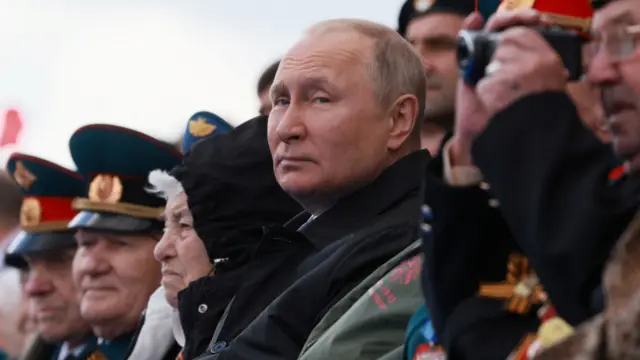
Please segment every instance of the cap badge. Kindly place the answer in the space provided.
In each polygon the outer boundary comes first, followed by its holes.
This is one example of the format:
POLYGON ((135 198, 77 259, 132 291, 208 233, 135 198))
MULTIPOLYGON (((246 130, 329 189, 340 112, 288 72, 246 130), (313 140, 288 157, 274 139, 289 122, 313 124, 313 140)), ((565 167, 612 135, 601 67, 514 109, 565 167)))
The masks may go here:
POLYGON ((36 198, 28 197, 23 200, 20 212, 20 226, 23 228, 27 228, 36 226, 40 224, 42 214, 42 210, 39 202, 36 198))
POLYGON ((192 136, 197 137, 204 137, 209 135, 216 130, 216 126, 212 124, 207 123, 205 119, 199 116, 198 118, 189 122, 189 132, 192 136))
POLYGON ((93 201, 114 204, 119 202, 122 196, 123 189, 123 185, 118 177, 104 174, 100 174, 91 182, 88 195, 90 201, 93 201))
POLYGON ((510 11, 519 9, 532 8, 533 8, 534 5, 536 0, 503 0, 499 6, 497 11, 510 11))
POLYGON ((424 12, 428 10, 433 4, 436 1, 432 0, 414 0, 413 4, 415 12, 424 12))
POLYGON ((32 184, 36 181, 36 177, 26 168, 22 161, 16 161, 16 168, 13 175, 15 180, 19 186, 26 190, 28 190, 32 184))

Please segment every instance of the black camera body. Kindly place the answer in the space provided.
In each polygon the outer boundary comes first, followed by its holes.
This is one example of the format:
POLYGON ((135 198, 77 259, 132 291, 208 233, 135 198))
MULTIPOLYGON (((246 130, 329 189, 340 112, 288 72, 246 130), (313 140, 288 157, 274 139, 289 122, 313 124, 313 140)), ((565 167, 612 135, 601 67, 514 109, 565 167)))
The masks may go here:
MULTIPOLYGON (((462 30, 458 36, 457 56, 458 66, 462 77, 465 82, 470 85, 476 85, 485 75, 485 69, 490 62, 500 38, 500 33, 490 33, 475 31, 462 30)), ((582 46, 585 40, 582 36, 575 32, 557 28, 537 30, 543 37, 559 55, 568 71, 571 81, 577 80, 581 77, 583 72, 582 65, 582 46)))

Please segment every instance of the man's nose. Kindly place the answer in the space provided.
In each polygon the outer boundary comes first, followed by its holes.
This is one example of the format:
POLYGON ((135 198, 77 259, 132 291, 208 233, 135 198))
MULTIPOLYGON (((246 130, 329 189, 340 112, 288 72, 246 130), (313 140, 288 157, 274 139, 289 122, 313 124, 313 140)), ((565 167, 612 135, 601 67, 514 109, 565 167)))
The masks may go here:
POLYGON ((26 294, 30 297, 34 297, 43 296, 49 293, 53 290, 53 283, 49 278, 46 271, 42 268, 37 266, 33 266, 29 271, 27 275, 26 281, 24 285, 24 290, 26 294))
POLYGON ((424 69, 427 75, 434 72, 435 68, 433 62, 427 57, 423 55, 421 55, 421 61, 424 69))
POLYGON ((282 117, 280 118, 276 128, 276 132, 279 139, 283 142, 288 144, 294 142, 304 139, 306 132, 301 111, 299 108, 292 103, 282 117))
POLYGON ((620 81, 620 73, 615 63, 606 52, 600 51, 590 60, 588 66, 586 74, 588 83, 597 86, 603 86, 603 85, 616 83, 620 81))
POLYGON ((154 255, 155 259, 159 262, 167 261, 167 260, 176 256, 175 243, 176 238, 177 234, 172 230, 166 230, 161 239, 156 245, 154 249, 154 255))
POLYGON ((107 273, 111 269, 108 261, 102 253, 96 246, 91 248, 77 251, 74 261, 74 272, 78 272, 82 275, 86 275, 94 277, 107 273))

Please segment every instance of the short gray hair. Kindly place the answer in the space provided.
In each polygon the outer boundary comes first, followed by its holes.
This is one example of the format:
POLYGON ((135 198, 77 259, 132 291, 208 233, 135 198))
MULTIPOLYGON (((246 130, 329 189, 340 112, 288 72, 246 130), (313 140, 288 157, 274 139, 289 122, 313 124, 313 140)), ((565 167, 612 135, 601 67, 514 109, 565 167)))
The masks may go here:
POLYGON ((352 31, 373 41, 373 52, 372 61, 368 66, 367 70, 374 85, 374 90, 379 102, 385 106, 390 106, 400 95, 409 94, 416 96, 418 100, 418 120, 415 125, 421 125, 424 114, 426 91, 426 75, 419 55, 411 45, 393 29, 370 21, 358 19, 335 19, 320 22, 311 27, 306 34, 321 34, 333 31, 352 31))
POLYGON ((148 176, 148 182, 152 185, 146 191, 159 197, 164 198, 167 202, 171 201, 184 191, 182 184, 174 177, 165 171, 161 170, 153 170, 148 176))

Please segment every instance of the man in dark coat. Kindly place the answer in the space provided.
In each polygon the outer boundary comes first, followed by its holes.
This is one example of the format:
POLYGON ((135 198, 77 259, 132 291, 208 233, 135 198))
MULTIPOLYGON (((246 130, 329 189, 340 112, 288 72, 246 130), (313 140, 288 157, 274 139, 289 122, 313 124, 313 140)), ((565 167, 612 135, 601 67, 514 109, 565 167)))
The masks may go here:
POLYGON ((238 359, 296 359, 311 331, 333 305, 377 268, 419 238, 422 171, 429 157, 426 152, 420 151, 420 121, 424 106, 426 84, 420 58, 394 30, 370 22, 353 20, 335 20, 317 24, 290 50, 281 63, 271 93, 274 106, 269 118, 268 138, 274 162, 274 172, 279 185, 303 206, 305 211, 280 229, 266 236, 283 241, 303 241, 310 246, 305 258, 292 258, 290 265, 298 279, 226 348, 216 350, 205 358, 238 359))

